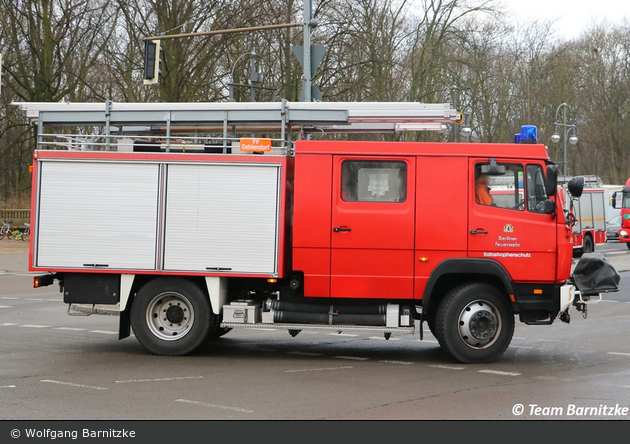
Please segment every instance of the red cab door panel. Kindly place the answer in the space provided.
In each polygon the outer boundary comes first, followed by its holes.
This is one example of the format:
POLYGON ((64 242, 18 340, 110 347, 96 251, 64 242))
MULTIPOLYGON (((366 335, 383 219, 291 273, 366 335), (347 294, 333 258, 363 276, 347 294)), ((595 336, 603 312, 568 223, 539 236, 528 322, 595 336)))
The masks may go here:
POLYGON ((331 240, 331 297, 346 298, 409 298, 413 296, 414 205, 415 157, 334 156, 333 163, 332 227, 331 240))
POLYGON ((555 282, 556 265, 556 222, 551 215, 542 213, 542 202, 546 197, 544 193, 544 184, 543 165, 497 159, 498 167, 505 167, 505 174, 488 176, 483 174, 480 167, 489 164, 490 159, 470 159, 470 183, 475 185, 470 187, 469 204, 468 244, 470 257, 496 260, 504 266, 515 282, 555 282), (484 194, 488 188, 492 201, 491 205, 483 204, 484 199, 480 195, 484 194), (488 187, 482 181, 489 180, 488 187))

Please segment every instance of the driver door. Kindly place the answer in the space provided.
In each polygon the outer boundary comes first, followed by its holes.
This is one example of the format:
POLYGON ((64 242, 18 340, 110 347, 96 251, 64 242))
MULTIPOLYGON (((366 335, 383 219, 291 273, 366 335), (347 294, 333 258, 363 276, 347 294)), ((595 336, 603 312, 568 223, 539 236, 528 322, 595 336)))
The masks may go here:
POLYGON ((544 165, 497 159, 498 166, 505 166, 505 173, 491 176, 489 185, 492 205, 479 204, 476 194, 476 182, 481 172, 481 166, 489 164, 490 158, 470 158, 469 171, 469 194, 468 257, 496 260, 504 266, 515 282, 555 282, 556 242, 556 221, 552 215, 543 214, 540 202, 547 198, 544 188, 544 165))

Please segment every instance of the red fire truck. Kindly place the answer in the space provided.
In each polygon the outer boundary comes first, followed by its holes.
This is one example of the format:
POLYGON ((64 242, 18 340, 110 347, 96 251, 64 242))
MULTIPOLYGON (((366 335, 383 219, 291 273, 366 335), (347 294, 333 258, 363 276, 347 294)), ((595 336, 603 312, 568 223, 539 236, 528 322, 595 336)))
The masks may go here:
MULTIPOLYGON (((121 339, 133 334, 151 353, 183 356, 234 328, 285 328, 293 337, 303 330, 372 331, 385 335, 413 333, 417 321, 426 321, 444 350, 461 362, 489 362, 500 356, 511 343, 516 313, 525 324, 551 324, 557 317, 568 323, 571 304, 584 311, 587 292, 580 295, 570 280, 572 257, 571 228, 565 219, 562 194, 557 193, 557 172, 542 144, 527 144, 417 143, 370 141, 306 140, 308 135, 431 130, 461 118, 450 106, 412 103, 281 103, 260 104, 60 104, 18 103, 38 125, 38 148, 34 153, 30 270, 48 273, 34 278, 35 288, 59 282, 66 303, 119 305, 121 339), (512 185, 511 191, 488 206, 477 203, 475 182, 483 174, 512 185), (280 138, 251 138, 252 133, 280 134, 280 138), (59 232, 72 223, 72 240, 59 232)), ((577 199, 582 188, 578 180, 569 188, 577 199)))
MULTIPOLYGON (((600 179, 595 176, 586 176, 584 189, 580 198, 575 200, 573 209, 575 216, 575 222, 573 229, 572 241, 574 250, 578 255, 594 252, 597 245, 602 245, 606 243, 606 214, 605 191, 600 179)), ((559 182, 566 185, 568 178, 559 177, 559 182)), ((565 185, 562 189, 568 201, 569 193, 565 185)), ((569 211, 568 206, 564 210, 569 211)))
POLYGON ((622 224, 619 233, 619 241, 626 244, 629 250, 630 248, 630 177, 626 183, 621 192, 614 192, 612 196, 612 206, 617 209, 621 209, 622 224))

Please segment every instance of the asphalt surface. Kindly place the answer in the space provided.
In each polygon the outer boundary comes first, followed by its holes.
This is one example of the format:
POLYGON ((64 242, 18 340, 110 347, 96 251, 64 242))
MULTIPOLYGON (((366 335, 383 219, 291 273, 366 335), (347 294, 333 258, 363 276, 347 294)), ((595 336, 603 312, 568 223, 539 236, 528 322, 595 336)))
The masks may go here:
MULTIPOLYGON (((587 320, 573 310, 570 325, 557 322, 550 326, 527 326, 518 322, 511 347, 496 363, 480 365, 461 365, 445 356, 428 330, 422 343, 417 335, 393 337, 389 342, 374 334, 301 333, 294 339, 285 331, 235 330, 189 357, 158 357, 147 353, 133 337, 117 341, 118 318, 111 316, 70 317, 56 286, 31 289, 32 276, 22 270, 25 252, 0 254, 0 312, 0 357, 0 420, 48 419, 522 419, 630 419, 620 408, 630 407, 630 344, 625 338, 630 326, 630 273, 622 272, 620 292, 607 294, 602 302, 590 305, 587 320), (578 415, 585 406, 598 408, 594 415, 578 415), (617 412, 602 408, 619 406, 617 412)), ((624 244, 612 243, 597 249, 617 264, 630 263, 630 252, 624 244)))

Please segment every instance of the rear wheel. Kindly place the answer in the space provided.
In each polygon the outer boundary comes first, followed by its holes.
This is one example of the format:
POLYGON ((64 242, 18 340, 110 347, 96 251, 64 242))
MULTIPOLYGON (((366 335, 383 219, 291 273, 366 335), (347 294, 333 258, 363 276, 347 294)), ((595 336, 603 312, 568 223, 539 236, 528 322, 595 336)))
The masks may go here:
POLYGON ((154 354, 175 356, 189 354, 205 342, 210 331, 215 329, 219 319, 212 311, 208 297, 198 286, 188 280, 175 278, 158 278, 144 285, 136 295, 131 308, 131 323, 135 334, 140 343, 154 354))
POLYGON ((5 237, 5 233, 6 234, 4 229, 0 229, 0 240, 4 238, 5 237))
POLYGON ((594 244, 593 239, 589 236, 588 235, 584 237, 583 241, 582 254, 592 253, 594 250, 594 244))
POLYGON ((479 283, 471 283, 455 288, 442 300, 436 313, 435 328, 435 335, 443 350, 459 361, 465 363, 481 363, 494 361, 504 353, 511 341, 514 330, 514 314, 506 296, 492 285, 479 283))

